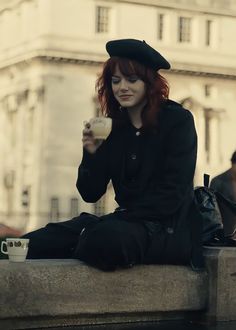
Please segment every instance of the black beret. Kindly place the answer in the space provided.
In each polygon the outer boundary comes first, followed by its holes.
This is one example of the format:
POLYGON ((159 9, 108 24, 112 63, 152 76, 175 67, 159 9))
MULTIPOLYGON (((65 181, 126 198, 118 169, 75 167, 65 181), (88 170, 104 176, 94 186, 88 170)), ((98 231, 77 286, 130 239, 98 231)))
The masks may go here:
POLYGON ((150 46, 144 41, 133 39, 121 39, 117 40, 112 40, 106 43, 106 49, 110 57, 115 56, 120 57, 124 57, 133 60, 135 60, 155 70, 164 69, 169 69, 170 65, 168 61, 158 52, 150 46))

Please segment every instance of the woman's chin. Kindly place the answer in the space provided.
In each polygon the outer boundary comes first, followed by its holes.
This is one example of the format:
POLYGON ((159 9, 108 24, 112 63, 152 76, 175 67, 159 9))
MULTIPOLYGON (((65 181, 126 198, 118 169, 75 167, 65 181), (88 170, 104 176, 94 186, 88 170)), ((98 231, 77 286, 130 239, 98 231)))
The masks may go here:
POLYGON ((127 101, 123 101, 119 102, 121 107, 128 108, 132 107, 135 105, 131 102, 127 101))

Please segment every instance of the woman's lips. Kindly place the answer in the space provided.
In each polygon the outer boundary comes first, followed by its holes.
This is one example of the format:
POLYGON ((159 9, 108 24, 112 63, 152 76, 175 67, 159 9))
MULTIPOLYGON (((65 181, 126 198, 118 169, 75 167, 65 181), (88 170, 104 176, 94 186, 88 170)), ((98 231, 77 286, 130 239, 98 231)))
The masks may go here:
POLYGON ((124 100, 129 98, 133 95, 121 95, 119 96, 121 99, 125 99, 124 100))

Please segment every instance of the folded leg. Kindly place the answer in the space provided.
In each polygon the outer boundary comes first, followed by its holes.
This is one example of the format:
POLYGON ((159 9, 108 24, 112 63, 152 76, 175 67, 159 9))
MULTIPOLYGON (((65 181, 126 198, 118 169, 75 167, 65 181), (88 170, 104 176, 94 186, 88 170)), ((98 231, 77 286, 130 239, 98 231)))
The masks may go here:
POLYGON ((116 219, 109 219, 109 218, 101 221, 92 227, 86 228, 81 234, 80 239, 74 253, 74 257, 84 261, 87 263, 104 270, 113 270, 118 267, 128 267, 133 265, 142 263, 148 246, 148 235, 147 230, 141 223, 137 223, 116 219))
POLYGON ((51 223, 47 224, 46 226, 37 230, 26 234, 21 237, 30 239, 29 246, 29 250, 27 255, 27 259, 56 259, 71 258, 75 248, 78 243, 81 231, 83 230, 83 228, 89 227, 97 223, 100 219, 90 214, 82 213, 81 215, 70 220, 64 221, 65 222, 51 223))

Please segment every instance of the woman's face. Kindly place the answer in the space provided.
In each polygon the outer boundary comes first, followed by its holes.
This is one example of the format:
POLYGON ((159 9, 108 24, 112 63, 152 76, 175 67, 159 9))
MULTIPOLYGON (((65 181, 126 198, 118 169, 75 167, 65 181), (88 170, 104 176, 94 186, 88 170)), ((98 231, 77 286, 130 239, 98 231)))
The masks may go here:
POLYGON ((128 76, 124 76, 120 71, 118 66, 117 65, 115 71, 112 77, 112 82, 111 80, 112 90, 115 98, 122 107, 128 108, 137 106, 141 104, 142 104, 146 97, 146 88, 145 84, 137 75, 133 74, 128 76))

